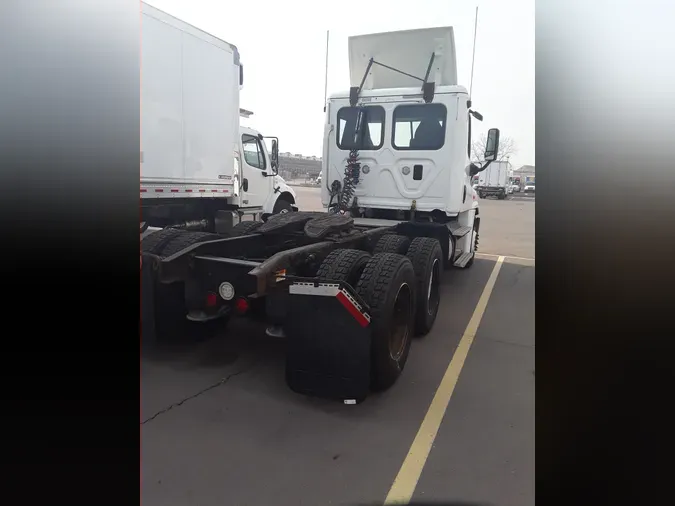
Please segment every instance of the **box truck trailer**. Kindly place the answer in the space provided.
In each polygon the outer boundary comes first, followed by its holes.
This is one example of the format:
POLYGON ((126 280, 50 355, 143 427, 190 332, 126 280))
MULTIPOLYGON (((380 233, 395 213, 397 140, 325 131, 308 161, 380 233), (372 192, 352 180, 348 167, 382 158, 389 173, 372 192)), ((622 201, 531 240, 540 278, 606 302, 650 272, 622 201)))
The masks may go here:
POLYGON ((481 199, 490 196, 494 196, 500 199, 505 199, 507 194, 512 193, 509 189, 510 185, 510 176, 512 172, 509 167, 509 163, 505 161, 493 161, 488 168, 479 175, 479 182, 476 189, 481 199))

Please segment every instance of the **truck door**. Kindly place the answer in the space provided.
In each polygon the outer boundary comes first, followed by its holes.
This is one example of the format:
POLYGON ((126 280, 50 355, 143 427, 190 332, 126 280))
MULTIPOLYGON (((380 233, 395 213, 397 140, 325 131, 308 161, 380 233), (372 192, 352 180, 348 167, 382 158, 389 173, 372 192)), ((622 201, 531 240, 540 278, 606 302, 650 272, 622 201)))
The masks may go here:
POLYGON ((272 188, 273 177, 267 177, 267 175, 272 175, 272 169, 261 139, 256 136, 244 133, 241 137, 242 151, 242 172, 241 176, 243 185, 241 195, 241 207, 262 207, 266 201, 272 188))

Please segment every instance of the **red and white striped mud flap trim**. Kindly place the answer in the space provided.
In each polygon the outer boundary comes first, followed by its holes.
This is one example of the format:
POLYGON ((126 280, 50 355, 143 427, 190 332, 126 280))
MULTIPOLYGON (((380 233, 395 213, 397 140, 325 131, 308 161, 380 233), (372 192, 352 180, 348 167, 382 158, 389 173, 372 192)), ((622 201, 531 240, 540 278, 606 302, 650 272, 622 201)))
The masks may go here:
POLYGON ((340 284, 327 283, 295 282, 289 286, 289 293, 293 295, 325 296, 330 297, 335 297, 348 311, 357 321, 363 327, 367 327, 371 321, 371 317, 347 290, 340 288, 340 284))

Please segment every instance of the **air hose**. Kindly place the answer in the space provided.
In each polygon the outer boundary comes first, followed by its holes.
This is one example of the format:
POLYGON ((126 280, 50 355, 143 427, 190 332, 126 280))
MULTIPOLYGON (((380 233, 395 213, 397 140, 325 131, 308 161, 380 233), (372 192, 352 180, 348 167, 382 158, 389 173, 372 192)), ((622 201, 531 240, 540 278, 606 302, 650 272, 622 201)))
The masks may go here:
POLYGON ((362 138, 362 126, 365 120, 363 111, 359 111, 357 114, 354 136, 354 144, 348 155, 347 162, 344 172, 343 182, 340 189, 339 181, 335 181, 331 189, 331 200, 329 204, 329 209, 333 208, 331 212, 344 214, 348 212, 352 204, 355 191, 360 179, 360 173, 361 165, 359 159, 359 153, 357 148, 362 138), (331 206, 334 196, 338 196, 338 201, 336 206, 331 206))

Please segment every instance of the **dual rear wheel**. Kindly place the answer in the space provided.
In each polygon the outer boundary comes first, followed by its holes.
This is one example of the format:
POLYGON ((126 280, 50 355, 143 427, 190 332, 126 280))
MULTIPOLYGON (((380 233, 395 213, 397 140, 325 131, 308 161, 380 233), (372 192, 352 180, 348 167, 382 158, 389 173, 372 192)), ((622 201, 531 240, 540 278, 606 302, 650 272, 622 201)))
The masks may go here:
POLYGON ((352 249, 339 249, 330 253, 322 263, 316 275, 321 280, 339 281, 349 284, 370 309, 372 331, 371 352, 371 388, 376 391, 386 389, 393 385, 402 372, 408 357, 413 336, 427 334, 433 326, 440 306, 440 279, 443 262, 443 254, 438 240, 422 237, 411 240, 403 236, 389 235, 383 237, 375 248, 373 257, 364 251, 352 249))
POLYGON ((340 249, 331 252, 322 263, 317 273, 319 279, 346 282, 370 308, 371 326, 371 388, 376 391, 388 389, 394 383, 403 370, 408 357, 415 324, 415 307, 416 279, 412 262, 405 256, 394 253, 378 253, 372 256, 365 251, 350 249, 340 249))

